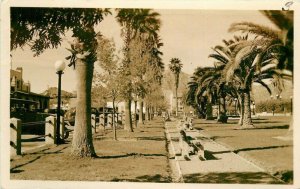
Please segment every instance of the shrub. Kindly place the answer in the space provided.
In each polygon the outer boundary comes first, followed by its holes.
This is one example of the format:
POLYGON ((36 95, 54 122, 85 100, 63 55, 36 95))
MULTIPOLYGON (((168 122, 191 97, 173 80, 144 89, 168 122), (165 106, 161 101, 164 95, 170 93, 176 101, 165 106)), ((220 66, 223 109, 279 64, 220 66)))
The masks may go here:
POLYGON ((261 112, 269 112, 269 113, 274 111, 274 113, 280 113, 291 112, 291 102, 289 100, 285 99, 283 101, 283 99, 281 100, 269 100, 260 102, 255 105, 256 112, 260 113, 261 112))

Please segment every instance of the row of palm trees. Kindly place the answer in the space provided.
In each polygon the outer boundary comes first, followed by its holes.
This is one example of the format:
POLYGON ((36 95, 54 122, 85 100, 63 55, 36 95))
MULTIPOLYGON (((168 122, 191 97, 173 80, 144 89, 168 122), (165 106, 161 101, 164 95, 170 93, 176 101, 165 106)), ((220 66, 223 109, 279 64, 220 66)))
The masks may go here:
POLYGON ((191 81, 188 83, 189 89, 186 100, 187 104, 193 106, 197 111, 199 115, 208 119, 211 118, 211 105, 216 103, 219 107, 218 122, 227 122, 226 109, 226 102, 234 101, 232 99, 238 99, 240 114, 240 120, 239 124, 244 128, 250 128, 254 127, 252 122, 250 105, 251 99, 251 88, 253 83, 259 83, 271 93, 268 82, 272 82, 281 91, 283 87, 283 79, 288 79, 292 80, 293 62, 293 12, 289 11, 260 11, 267 17, 277 26, 278 30, 276 30, 257 24, 246 22, 235 23, 230 26, 229 32, 240 32, 240 36, 234 35, 232 39, 228 40, 223 40, 223 44, 216 46, 212 49, 213 53, 208 56, 215 61, 213 67, 198 67, 191 78, 191 81))

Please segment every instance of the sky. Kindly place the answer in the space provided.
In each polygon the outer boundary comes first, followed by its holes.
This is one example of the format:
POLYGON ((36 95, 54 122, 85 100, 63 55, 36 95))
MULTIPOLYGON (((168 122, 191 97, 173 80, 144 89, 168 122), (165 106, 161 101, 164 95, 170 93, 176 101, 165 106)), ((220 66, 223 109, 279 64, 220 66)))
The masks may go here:
MULTIPOLYGON (((160 35, 164 44, 162 48, 163 56, 163 61, 167 70, 170 59, 175 57, 180 59, 183 65, 182 71, 191 75, 197 66, 213 66, 213 60, 208 59, 208 55, 212 53, 212 47, 222 44, 222 39, 231 39, 234 34, 228 33, 228 29, 232 23, 244 21, 256 23, 275 28, 275 26, 264 16, 258 11, 253 10, 249 11, 215 10, 178 10, 170 9, 166 10, 154 10, 160 13, 161 24, 160 35)), ((65 49, 69 47, 68 38, 67 36, 59 48, 47 50, 38 57, 34 57, 28 46, 23 49, 17 49, 12 52, 12 69, 19 67, 23 67, 23 78, 25 82, 30 81, 32 92, 40 93, 44 91, 49 87, 57 87, 57 76, 54 67, 54 63, 58 60, 64 60, 68 64, 64 57, 69 56, 69 52, 65 49)), ((121 49, 123 44, 121 36, 121 28, 114 18, 115 14, 108 16, 96 27, 96 31, 100 31, 105 36, 114 40, 116 44, 117 49, 121 49)), ((76 82, 75 71, 71 67, 66 67, 62 79, 62 89, 71 92, 76 90, 76 82)))

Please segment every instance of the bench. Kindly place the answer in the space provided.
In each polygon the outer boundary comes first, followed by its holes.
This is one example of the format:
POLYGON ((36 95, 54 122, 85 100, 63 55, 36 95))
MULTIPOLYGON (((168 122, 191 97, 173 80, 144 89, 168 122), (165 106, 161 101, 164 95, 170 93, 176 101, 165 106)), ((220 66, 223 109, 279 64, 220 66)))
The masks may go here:
POLYGON ((203 146, 199 141, 194 142, 191 137, 187 136, 185 130, 181 129, 183 130, 180 130, 179 144, 181 153, 180 154, 182 158, 188 161, 191 159, 190 156, 191 155, 197 155, 200 160, 202 161, 206 160, 204 147, 203 146))

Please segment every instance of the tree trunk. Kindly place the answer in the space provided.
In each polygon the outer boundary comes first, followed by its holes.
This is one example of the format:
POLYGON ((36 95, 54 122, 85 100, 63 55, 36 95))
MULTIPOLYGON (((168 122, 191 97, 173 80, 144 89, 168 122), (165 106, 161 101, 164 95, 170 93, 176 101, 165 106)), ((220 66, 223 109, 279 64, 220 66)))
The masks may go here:
POLYGON ((243 99, 243 95, 239 95, 238 98, 238 103, 239 101, 237 108, 239 112, 240 119, 239 120, 238 125, 242 126, 244 113, 244 103, 243 105, 244 100, 241 99, 243 99))
POLYGON ((178 87, 176 86, 175 94, 176 102, 176 114, 175 114, 177 118, 178 116, 178 87))
POLYGON ((146 107, 146 120, 149 121, 150 119, 149 107, 147 105, 146 107))
POLYGON ((143 119, 143 100, 140 100, 139 107, 139 124, 144 124, 143 119))
POLYGON ((137 102, 135 99, 134 104, 134 127, 137 128, 137 102))
POLYGON ((74 131, 71 151, 74 156, 87 157, 97 156, 96 155, 93 144, 92 136, 91 119, 91 90, 93 74, 94 64, 90 62, 86 62, 81 59, 76 59, 76 67, 77 89, 77 98, 76 113, 74 131))
POLYGON ((116 126, 115 119, 115 100, 114 98, 112 104, 113 102, 113 128, 114 140, 117 140, 116 126))
POLYGON ((213 112, 212 105, 209 101, 206 106, 206 120, 212 120, 213 118, 213 112))
POLYGON ((124 129, 130 132, 133 132, 132 122, 131 113, 131 100, 126 100, 125 103, 125 122, 124 129))
POLYGON ((250 98, 250 92, 251 91, 247 90, 243 92, 242 104, 244 105, 243 108, 243 115, 242 124, 242 128, 253 128, 254 126, 252 122, 251 115, 250 98))
POLYGON ((219 113, 217 122, 223 123, 227 123, 226 107, 226 101, 224 96, 222 97, 220 97, 219 100, 219 113))

